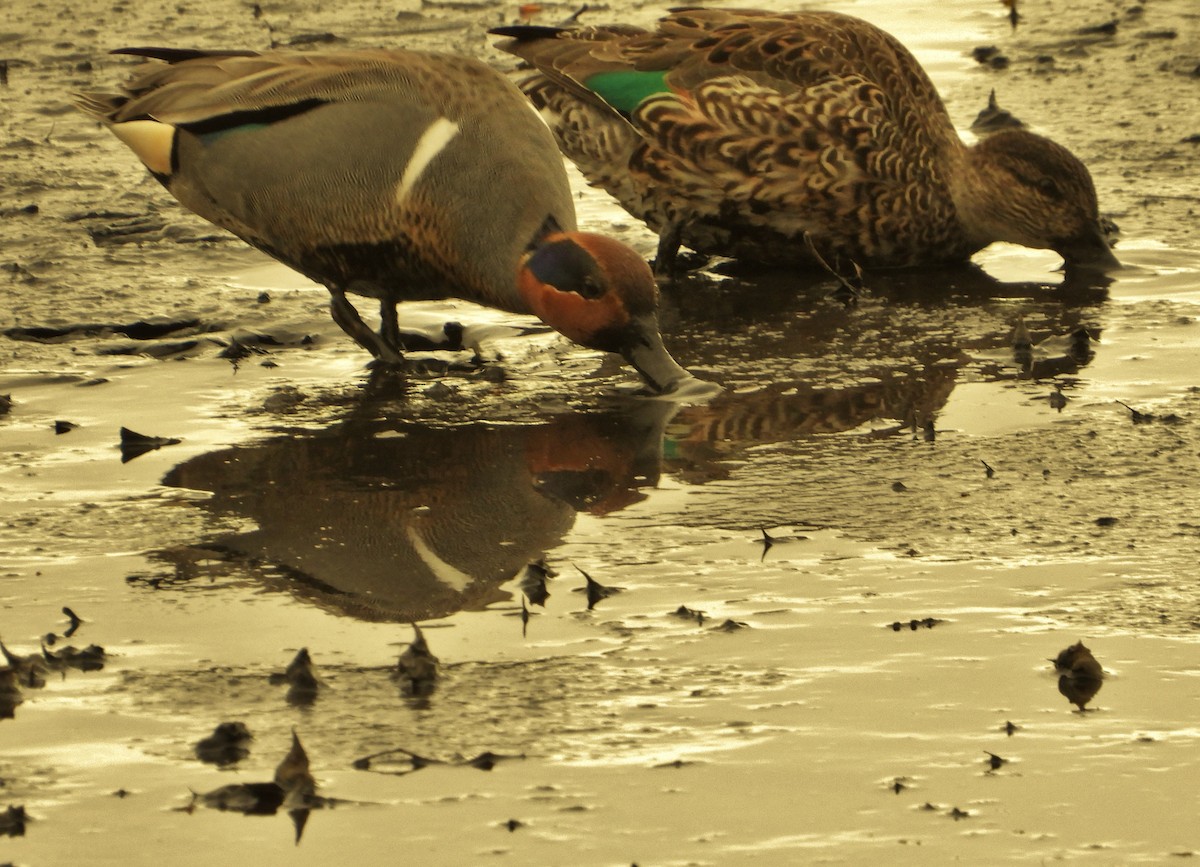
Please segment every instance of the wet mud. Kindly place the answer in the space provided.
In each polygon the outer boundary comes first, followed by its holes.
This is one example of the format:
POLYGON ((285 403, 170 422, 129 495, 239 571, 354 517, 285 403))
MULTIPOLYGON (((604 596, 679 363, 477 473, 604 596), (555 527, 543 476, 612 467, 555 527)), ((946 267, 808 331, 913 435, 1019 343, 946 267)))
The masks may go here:
MULTIPOLYGON (((432 864, 590 864, 1159 862, 1200 852, 1193 805, 1200 681, 1200 496, 1200 258, 1195 171, 1200 123, 1200 15, 1187 0, 1021 5, 1015 29, 1001 3, 967 0, 933 9, 869 0, 838 6, 895 32, 923 62, 965 132, 994 90, 999 107, 1070 148, 1091 168, 1125 268, 1106 281, 1066 279, 1055 255, 1001 246, 979 253, 972 267, 871 275, 853 294, 827 276, 759 272, 713 262, 664 287, 663 336, 677 360, 724 391, 693 405, 640 397, 628 369, 537 328, 532 320, 453 302, 408 305, 401 322, 440 337, 448 320, 463 324, 462 351, 425 353, 403 377, 375 372, 328 316, 328 294, 180 209, 113 137, 70 108, 70 91, 111 85, 129 67, 106 51, 135 44, 223 47, 405 45, 473 54, 505 66, 483 34, 517 12, 491 3, 186 5, 17 3, 0 34, 0 267, 0 640, 0 860, 21 863, 323 863, 347 857, 432 864)), ((576 176, 581 223, 654 254, 655 238, 576 176)), ((648 24, 659 7, 617 3, 593 15, 648 24)), ((543 7, 552 21, 574 9, 543 7)))

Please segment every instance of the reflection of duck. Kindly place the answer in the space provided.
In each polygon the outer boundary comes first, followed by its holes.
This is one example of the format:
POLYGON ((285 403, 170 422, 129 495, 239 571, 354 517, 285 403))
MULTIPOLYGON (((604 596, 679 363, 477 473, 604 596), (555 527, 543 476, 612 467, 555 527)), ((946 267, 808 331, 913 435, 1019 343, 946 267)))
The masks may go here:
POLYGON ((955 386, 957 370, 950 365, 928 369, 916 375, 899 375, 868 385, 828 388, 788 384, 767 386, 754 393, 720 397, 702 406, 684 408, 669 427, 675 437, 668 465, 694 482, 725 475, 726 470, 720 461, 744 450, 750 444, 786 441, 818 434, 847 432, 876 421, 888 424, 890 429, 921 428, 932 422, 955 386))
POLYGON ((1036 343, 1021 319, 1014 330, 1012 341, 1012 358, 1020 370, 1020 378, 1035 379, 1046 379, 1065 374, 1075 374, 1094 357, 1093 345, 1094 338, 1087 328, 1079 327, 1067 335, 1051 335, 1036 343))
POLYGON ((249 563, 268 581, 335 609, 369 619, 419 621, 506 598, 496 589, 558 542, 572 524, 575 510, 612 511, 642 498, 638 490, 657 483, 663 424, 676 407, 668 401, 637 401, 625 411, 556 417, 542 424, 432 428, 411 424, 353 422, 315 437, 290 437, 198 456, 169 472, 164 483, 214 492, 203 507, 214 513, 250 518, 257 528, 214 541, 229 557, 249 563))
POLYGON ((537 106, 548 113, 561 147, 592 183, 609 191, 629 212, 660 232, 660 262, 670 261, 680 243, 700 252, 774 263, 813 263, 813 249, 828 261, 851 260, 863 266, 905 266, 962 260, 996 240, 1055 250, 1071 264, 1104 268, 1118 265, 1101 228, 1094 185, 1086 168, 1062 146, 1021 129, 998 132, 970 148, 962 143, 937 92, 917 61, 896 39, 864 21, 832 12, 785 13, 688 7, 672 11, 652 33, 630 26, 580 28, 502 27, 492 32, 514 38, 500 46, 537 68, 521 85, 537 106))
POLYGON ((860 431, 879 437, 910 430, 933 441, 939 420, 959 383, 1051 377, 1078 372, 1093 360, 1105 289, 1088 283, 1001 282, 975 266, 876 272, 857 306, 848 307, 828 297, 834 283, 826 276, 771 270, 748 271, 725 264, 714 273, 689 275, 664 292, 664 309, 676 325, 679 347, 706 377, 722 384, 727 390, 702 405, 683 407, 668 426, 671 438, 666 449, 666 470, 695 483, 726 476, 733 466, 726 460, 744 453, 748 445, 791 441, 814 435, 860 431), (1021 311, 1031 325, 1015 336, 1013 310, 1021 311))
POLYGON ((577 232, 569 184, 554 142, 512 86, 483 63, 468 58, 403 51, 224 53, 167 49, 128 49, 121 52, 164 62, 143 65, 119 92, 79 95, 78 106, 109 127, 183 205, 330 289, 333 317, 346 333, 377 357, 395 363, 404 349, 395 308, 398 301, 457 296, 515 312, 533 312, 570 338, 592 348, 622 353, 656 390, 666 390, 687 376, 664 349, 657 327, 655 286, 648 267, 634 250, 603 236, 577 232), (348 292, 381 300, 381 332, 369 329, 344 295, 348 292))

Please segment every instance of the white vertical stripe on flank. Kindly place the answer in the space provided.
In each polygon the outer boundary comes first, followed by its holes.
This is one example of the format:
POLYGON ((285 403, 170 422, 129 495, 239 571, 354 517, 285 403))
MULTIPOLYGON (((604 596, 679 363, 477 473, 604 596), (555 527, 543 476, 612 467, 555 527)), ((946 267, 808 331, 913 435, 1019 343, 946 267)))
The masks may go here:
POLYGON ((435 121, 423 132, 414 149, 408 164, 396 189, 395 198, 398 203, 404 201, 428 166, 459 132, 460 126, 447 118, 443 117, 435 121))

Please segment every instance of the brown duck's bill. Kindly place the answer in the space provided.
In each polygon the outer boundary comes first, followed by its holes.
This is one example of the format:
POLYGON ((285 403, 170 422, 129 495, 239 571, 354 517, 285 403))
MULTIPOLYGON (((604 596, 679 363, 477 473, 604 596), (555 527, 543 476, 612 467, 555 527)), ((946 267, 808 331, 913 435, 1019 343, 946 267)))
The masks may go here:
POLYGON ((1064 257, 1067 268, 1105 272, 1123 267, 1116 257, 1101 227, 1097 225, 1082 236, 1062 242, 1055 250, 1064 257))

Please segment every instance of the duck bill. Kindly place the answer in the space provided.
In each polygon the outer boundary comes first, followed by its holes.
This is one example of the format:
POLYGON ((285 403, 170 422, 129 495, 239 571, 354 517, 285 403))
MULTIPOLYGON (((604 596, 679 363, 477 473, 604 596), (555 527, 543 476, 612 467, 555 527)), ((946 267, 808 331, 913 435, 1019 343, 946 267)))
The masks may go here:
POLYGON ((1068 240, 1058 246, 1056 252, 1063 256, 1067 268, 1099 272, 1106 272, 1119 269, 1122 265, 1115 255, 1101 227, 1097 224, 1082 236, 1068 240))
POLYGON ((659 395, 673 392, 682 383, 691 379, 692 375, 674 360, 664 346, 654 317, 643 317, 635 321, 628 339, 620 350, 621 354, 631 366, 635 368, 649 387, 659 395))

